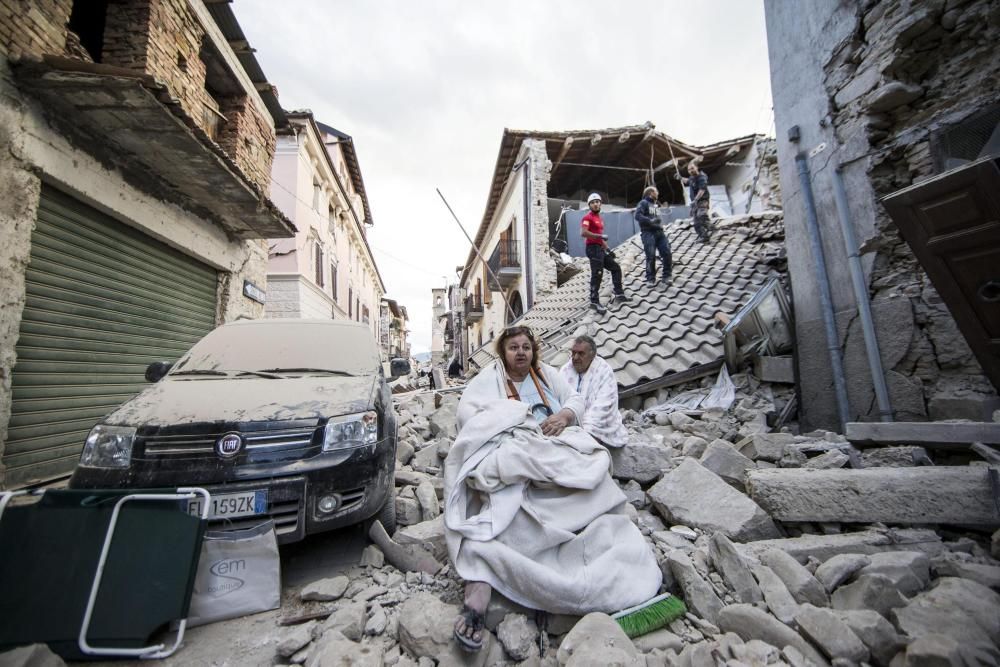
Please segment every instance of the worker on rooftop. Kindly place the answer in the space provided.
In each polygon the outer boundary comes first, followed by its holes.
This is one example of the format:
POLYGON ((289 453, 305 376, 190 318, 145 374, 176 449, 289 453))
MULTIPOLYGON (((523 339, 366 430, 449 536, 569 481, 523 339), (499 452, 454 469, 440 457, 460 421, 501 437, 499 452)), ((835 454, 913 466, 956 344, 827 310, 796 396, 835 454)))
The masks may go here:
POLYGON ((636 207, 634 217, 640 228, 640 233, 646 260, 645 271, 645 278, 647 285, 656 286, 656 256, 658 253, 662 264, 661 274, 661 282, 665 285, 670 284, 672 271, 672 260, 670 244, 664 232, 658 209, 658 189, 654 186, 647 186, 643 192, 643 198, 636 207))
POLYGON ((591 307, 601 314, 607 311, 600 303, 599 294, 605 268, 611 272, 614 294, 613 301, 628 301, 629 297, 624 293, 621 269, 607 243, 608 235, 604 233, 604 224, 600 214, 602 203, 601 196, 595 192, 588 197, 589 212, 581 219, 581 236, 585 238, 585 251, 591 267, 590 298, 591 307))
POLYGON ((700 242, 705 243, 709 242, 711 233, 711 224, 709 220, 710 200, 708 186, 707 175, 700 170, 696 161, 691 161, 687 166, 689 176, 681 179, 683 184, 689 188, 690 203, 690 213, 694 223, 694 228, 700 242))

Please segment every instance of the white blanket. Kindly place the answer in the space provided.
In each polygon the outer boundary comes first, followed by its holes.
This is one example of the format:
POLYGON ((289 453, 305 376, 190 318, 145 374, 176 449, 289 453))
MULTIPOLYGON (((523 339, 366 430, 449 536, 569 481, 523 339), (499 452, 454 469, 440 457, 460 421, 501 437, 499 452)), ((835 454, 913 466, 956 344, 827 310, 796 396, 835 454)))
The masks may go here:
MULTIPOLYGON (((658 593, 662 578, 652 550, 624 512, 625 496, 610 477, 610 454, 580 427, 568 427, 557 439, 543 436, 525 404, 506 399, 500 374, 491 365, 465 387, 458 409, 459 434, 445 462, 445 524, 449 555, 458 574, 465 580, 486 582, 508 598, 527 607, 555 613, 583 614, 595 611, 612 612, 643 602, 658 593)), ((578 414, 583 402, 551 366, 541 369, 563 406, 578 414)))
POLYGON ((569 385, 577 390, 585 401, 585 410, 581 423, 582 428, 606 446, 616 448, 624 446, 628 443, 629 435, 618 408, 618 385, 611 366, 602 358, 596 356, 582 378, 573 367, 572 362, 568 362, 560 369, 560 373, 569 385))

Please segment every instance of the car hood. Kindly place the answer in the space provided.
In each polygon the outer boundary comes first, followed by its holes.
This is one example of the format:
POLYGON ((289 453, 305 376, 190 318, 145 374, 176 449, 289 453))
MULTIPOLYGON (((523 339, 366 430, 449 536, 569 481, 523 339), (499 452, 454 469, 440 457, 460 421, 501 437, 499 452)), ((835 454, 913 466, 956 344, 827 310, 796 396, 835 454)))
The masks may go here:
POLYGON ((116 409, 103 422, 111 424, 138 426, 165 426, 218 421, 237 422, 268 421, 321 418, 369 410, 373 404, 376 375, 354 377, 330 376, 295 377, 275 379, 251 377, 233 378, 200 377, 196 378, 165 378, 116 409))

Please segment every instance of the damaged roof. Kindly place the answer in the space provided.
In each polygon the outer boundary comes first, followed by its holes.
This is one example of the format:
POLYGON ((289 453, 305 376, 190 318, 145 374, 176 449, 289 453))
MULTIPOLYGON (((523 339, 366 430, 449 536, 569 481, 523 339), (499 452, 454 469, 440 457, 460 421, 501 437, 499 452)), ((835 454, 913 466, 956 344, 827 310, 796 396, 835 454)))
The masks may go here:
MULTIPOLYGON (((568 360, 567 350, 577 334, 590 333, 598 346, 598 352, 613 368, 622 398, 713 372, 723 363, 722 338, 713 321, 717 312, 733 314, 772 278, 785 276, 784 226, 780 211, 718 219, 711 244, 699 244, 689 219, 674 222, 666 228, 674 256, 673 282, 668 288, 650 287, 644 284, 644 256, 638 234, 613 250, 623 271, 623 283, 631 302, 609 305, 606 315, 597 315, 589 306, 589 270, 584 270, 549 295, 543 296, 516 324, 529 326, 542 343, 542 357, 548 363, 559 366, 568 360)), ((472 362, 480 368, 494 358, 492 340, 472 355, 472 362)), ((610 276, 604 275, 601 302, 607 304, 611 294, 610 276)))
MULTIPOLYGON (((569 196, 576 192, 596 190, 607 193, 622 193, 629 201, 639 202, 648 170, 654 170, 654 179, 664 202, 683 203, 682 185, 674 178, 675 168, 683 170, 691 160, 698 159, 703 169, 712 170, 723 165, 727 159, 752 143, 758 135, 752 134, 700 147, 685 143, 655 129, 655 125, 648 121, 642 124, 615 128, 563 131, 544 131, 504 129, 483 217, 475 238, 476 247, 481 247, 504 188, 513 171, 523 140, 528 139, 545 140, 547 157, 552 163, 547 188, 548 197, 569 196)), ((477 255, 471 248, 460 279, 463 284, 477 255)))
POLYGON ((335 136, 341 146, 354 189, 361 197, 364 211, 364 223, 373 226, 374 224, 354 144, 351 136, 316 120, 317 125, 322 132, 335 136))

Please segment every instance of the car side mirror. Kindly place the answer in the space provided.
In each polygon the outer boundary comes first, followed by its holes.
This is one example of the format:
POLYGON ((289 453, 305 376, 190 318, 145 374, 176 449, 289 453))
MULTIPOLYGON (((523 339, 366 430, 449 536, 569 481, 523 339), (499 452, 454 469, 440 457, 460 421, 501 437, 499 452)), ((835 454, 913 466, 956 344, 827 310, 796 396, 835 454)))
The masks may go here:
POLYGON ((412 371, 408 360, 401 358, 395 358, 390 361, 390 374, 393 379, 407 375, 412 371))
POLYGON ((148 365, 145 372, 145 377, 146 381, 153 383, 157 382, 165 376, 173 366, 172 362, 158 361, 148 365))

